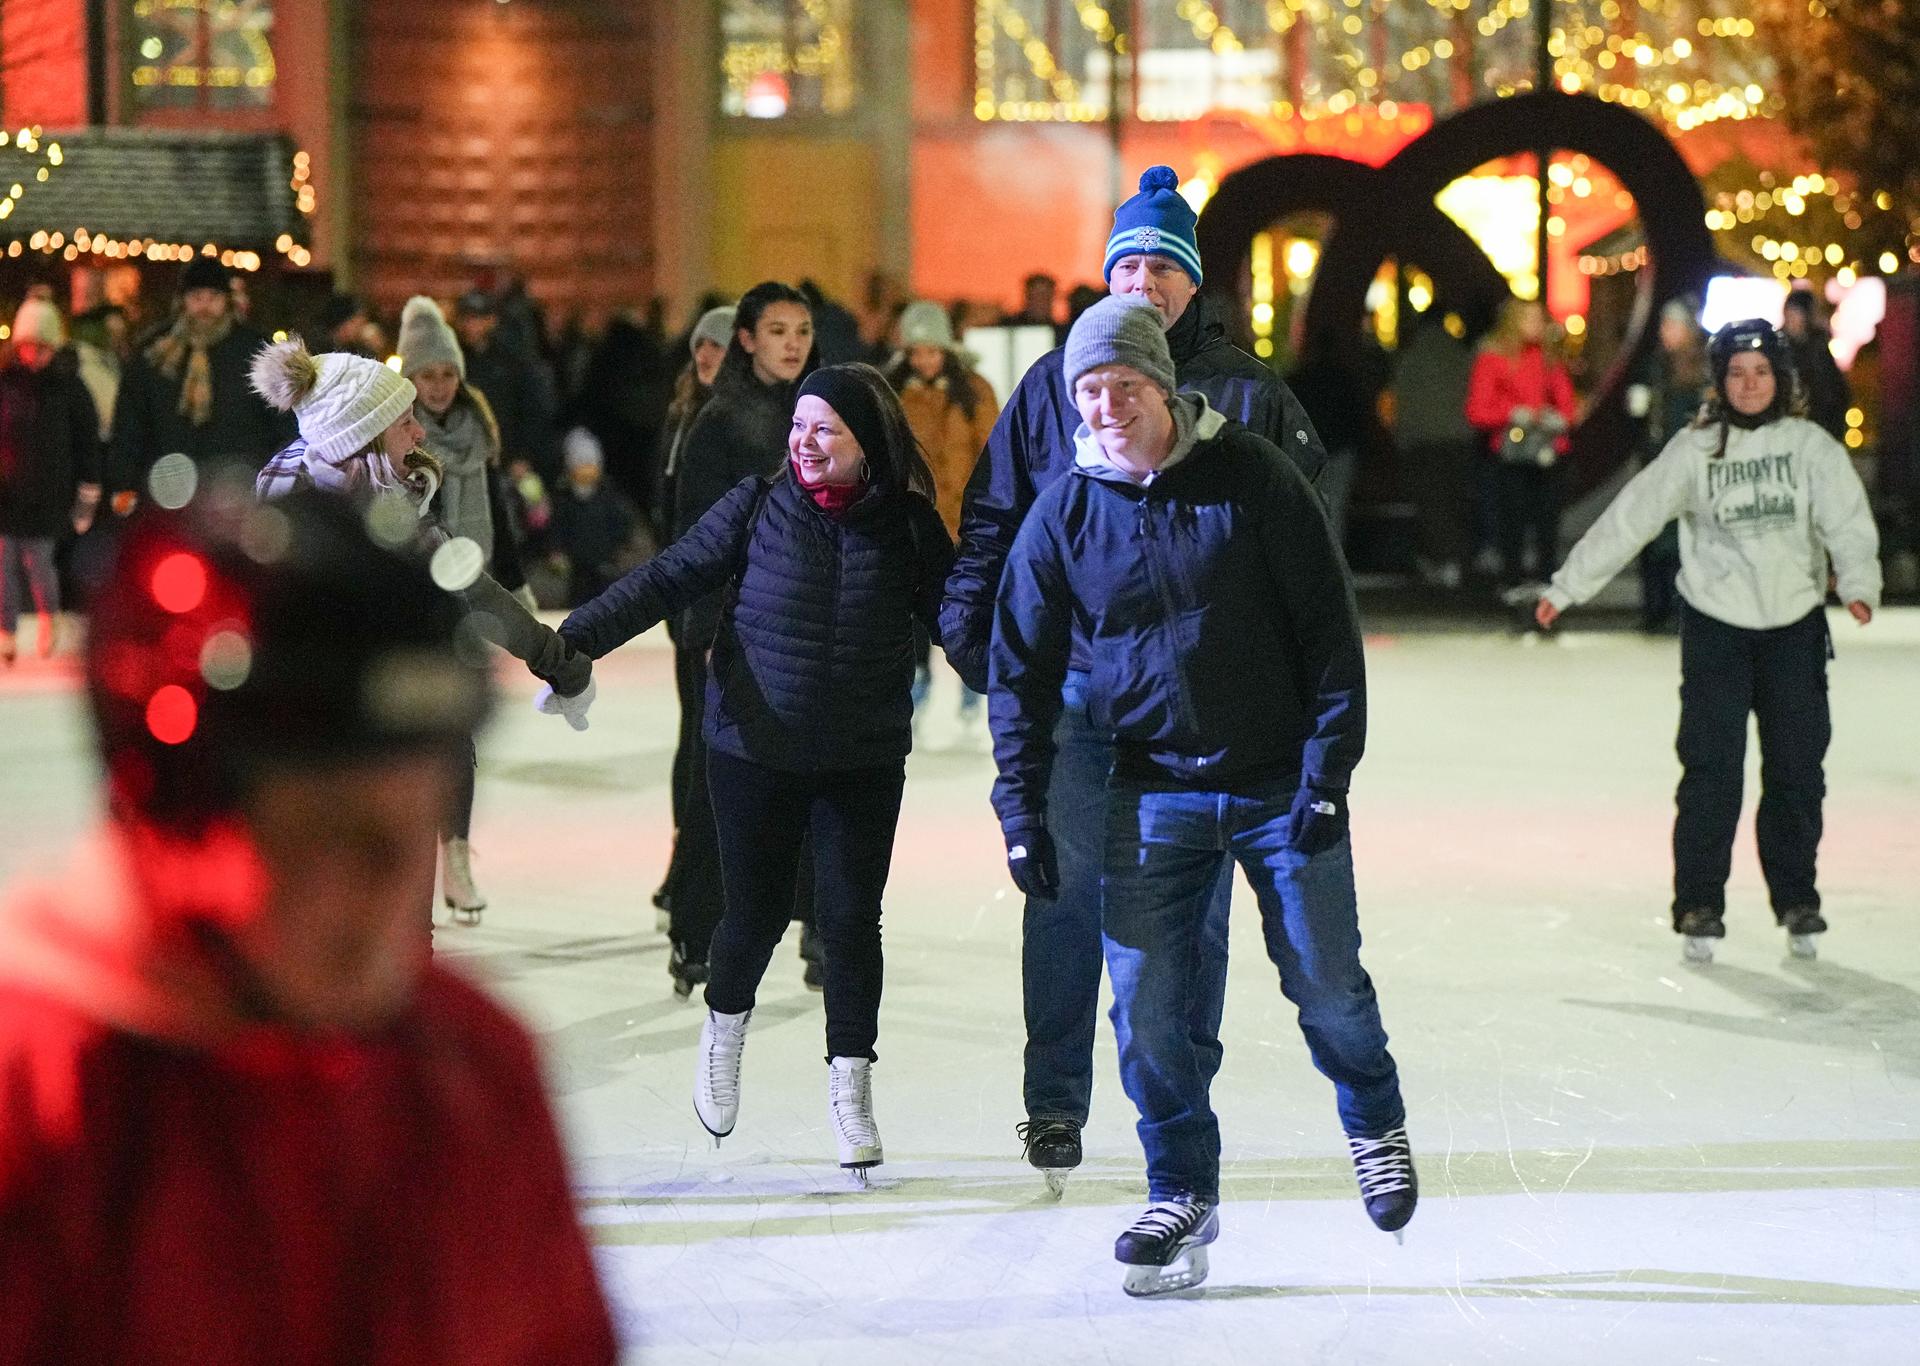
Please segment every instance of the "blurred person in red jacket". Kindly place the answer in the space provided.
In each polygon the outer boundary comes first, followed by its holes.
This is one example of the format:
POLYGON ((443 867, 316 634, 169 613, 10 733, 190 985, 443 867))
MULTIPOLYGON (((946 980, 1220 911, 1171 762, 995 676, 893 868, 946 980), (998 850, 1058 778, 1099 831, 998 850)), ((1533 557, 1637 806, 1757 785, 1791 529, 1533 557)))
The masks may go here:
POLYGON ((1547 314, 1539 302, 1509 297, 1471 372, 1466 403, 1467 422, 1482 433, 1495 466, 1498 539, 1502 563, 1502 589, 1531 603, 1538 591, 1519 591, 1532 579, 1543 579, 1558 561, 1558 541, 1564 482, 1560 461, 1569 448, 1568 433, 1576 417, 1574 391, 1566 366, 1547 348, 1547 314))
POLYGON ((419 565, 375 544, 345 503, 308 492, 262 507, 246 481, 211 481, 184 513, 148 510, 132 524, 96 605, 86 682, 106 771, 106 821, 59 880, 19 887, 0 906, 0 1363, 462 1363, 611 1363, 617 1354, 529 1039, 497 1005, 430 961, 418 909, 432 885, 439 824, 490 698, 479 647, 456 640, 457 607, 419 565))

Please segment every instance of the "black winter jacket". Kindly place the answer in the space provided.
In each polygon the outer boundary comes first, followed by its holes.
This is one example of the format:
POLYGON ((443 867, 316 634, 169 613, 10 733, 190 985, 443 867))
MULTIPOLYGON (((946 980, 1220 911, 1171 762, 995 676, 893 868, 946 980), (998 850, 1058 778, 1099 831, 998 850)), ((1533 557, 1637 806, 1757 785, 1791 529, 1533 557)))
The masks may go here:
MULTIPOLYGON (((785 466, 787 442, 793 414, 795 385, 768 385, 733 369, 722 369, 712 396, 692 421, 682 440, 676 465, 673 537, 682 538, 721 498, 747 478, 776 476, 785 466)), ((714 593, 686 604, 676 631, 676 642, 685 648, 704 649, 712 647, 723 603, 722 594, 714 593)))
MULTIPOLYGON (((986 691, 995 598, 1008 549, 1036 497, 1074 466, 1073 434, 1081 422, 1063 377, 1063 349, 1055 349, 1034 362, 1003 409, 970 480, 962 509, 959 549, 940 616, 947 657, 972 689, 986 691)), ((1204 394, 1211 408, 1270 441, 1290 457, 1310 484, 1318 480, 1327 453, 1297 398, 1271 370, 1227 341, 1223 322, 1210 296, 1200 295, 1167 334, 1180 391, 1204 394)))
POLYGON ((98 484, 101 478, 99 423, 91 396, 79 375, 75 355, 64 349, 37 372, 11 357, 0 371, 0 535, 28 538, 56 538, 68 533, 79 484, 98 484))
POLYGON ((1344 790, 1365 746, 1365 687, 1362 643, 1350 577, 1332 540, 1320 500, 1295 467, 1271 444, 1229 423, 1147 486, 1078 468, 1040 494, 1014 542, 996 610, 991 718, 999 771, 993 802, 1007 832, 1031 830, 1043 821, 1062 691, 1074 639, 1086 641, 1091 718, 1117 740, 1116 772, 1149 782, 1230 791, 1297 775, 1315 785, 1344 790))
POLYGON ((147 470, 163 455, 181 451, 199 463, 233 461, 256 470, 297 436, 295 416, 275 411, 250 387, 249 368, 255 353, 268 342, 265 336, 237 323, 209 352, 212 387, 211 413, 205 425, 194 425, 179 409, 185 370, 171 377, 159 371, 140 348, 126 362, 114 410, 109 471, 110 491, 132 490, 144 494, 147 470))
POLYGON ((951 542, 933 504, 918 493, 871 491, 837 520, 820 509, 789 474, 742 480, 679 540, 568 617, 559 630, 564 640, 595 659, 699 598, 735 584, 712 651, 703 734, 711 747, 776 769, 805 772, 866 768, 896 762, 910 750, 915 617, 933 629, 942 586, 952 558, 951 542))

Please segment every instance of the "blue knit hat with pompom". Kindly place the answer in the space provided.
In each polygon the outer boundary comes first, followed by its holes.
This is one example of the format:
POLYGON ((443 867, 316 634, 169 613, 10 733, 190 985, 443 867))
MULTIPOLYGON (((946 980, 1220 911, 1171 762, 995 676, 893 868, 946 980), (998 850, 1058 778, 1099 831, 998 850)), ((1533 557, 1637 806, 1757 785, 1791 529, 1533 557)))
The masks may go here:
POLYGON ((1179 179, 1173 168, 1161 165, 1149 168, 1139 179, 1140 192, 1120 205, 1115 214, 1113 230, 1106 247, 1103 274, 1108 280, 1118 259, 1132 254, 1157 254, 1172 260, 1190 276, 1196 286, 1204 282, 1196 237, 1196 214, 1178 191, 1179 179))

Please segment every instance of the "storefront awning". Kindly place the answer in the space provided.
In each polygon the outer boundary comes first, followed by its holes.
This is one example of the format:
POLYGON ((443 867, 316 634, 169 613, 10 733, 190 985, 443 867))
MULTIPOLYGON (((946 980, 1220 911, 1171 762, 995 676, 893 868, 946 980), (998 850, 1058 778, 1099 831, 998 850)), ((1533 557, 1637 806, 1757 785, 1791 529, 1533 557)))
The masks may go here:
POLYGON ((302 244, 308 240, 307 223, 298 204, 293 144, 285 136, 157 129, 92 128, 63 133, 17 134, 0 146, 0 208, 11 205, 0 218, 0 242, 25 241, 40 233, 75 239, 83 230, 93 238, 271 252, 284 236, 302 244))

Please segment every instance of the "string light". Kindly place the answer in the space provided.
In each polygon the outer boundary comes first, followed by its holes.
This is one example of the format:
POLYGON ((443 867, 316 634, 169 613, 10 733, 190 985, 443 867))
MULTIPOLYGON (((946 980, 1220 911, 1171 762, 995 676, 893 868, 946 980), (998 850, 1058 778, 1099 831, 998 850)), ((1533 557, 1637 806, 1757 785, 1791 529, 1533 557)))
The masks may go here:
MULTIPOLYGON (((139 238, 118 239, 94 233, 80 225, 69 240, 63 231, 36 230, 24 244, 16 237, 7 243, 5 256, 16 259, 29 250, 75 263, 82 257, 103 257, 110 260, 188 261, 196 255, 195 249, 186 244, 161 243, 139 238)), ((37 124, 6 134, 0 131, 0 148, 7 147, 43 159, 34 176, 35 183, 47 183, 52 170, 65 165, 65 153, 58 141, 43 141, 43 130, 37 124)), ((311 155, 303 149, 293 155, 291 188, 295 191, 297 209, 310 218, 317 207, 310 179, 311 155)), ((226 267, 248 273, 258 272, 265 264, 258 251, 222 248, 216 243, 204 243, 196 254, 216 258, 226 267)), ((295 266, 311 265, 311 251, 283 232, 275 248, 295 266)), ((0 225, 10 218, 28 192, 23 182, 14 181, 0 200, 0 225)))

